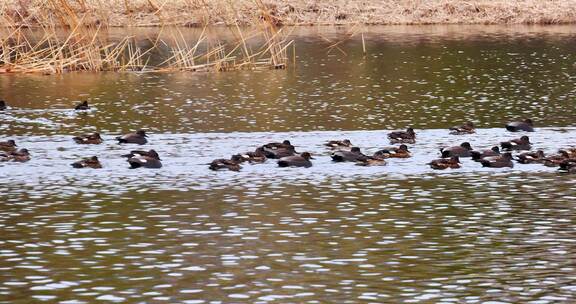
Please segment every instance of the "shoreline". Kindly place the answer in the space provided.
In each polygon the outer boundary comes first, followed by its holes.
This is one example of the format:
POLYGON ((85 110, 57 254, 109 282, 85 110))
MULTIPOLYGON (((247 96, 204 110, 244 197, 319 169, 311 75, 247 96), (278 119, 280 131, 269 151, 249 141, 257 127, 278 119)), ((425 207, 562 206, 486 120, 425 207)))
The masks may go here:
POLYGON ((470 0, 466 1, 454 0, 406 0, 402 1, 386 0, 367 1, 355 0, 351 1, 337 0, 331 2, 298 0, 294 1, 282 0, 239 0, 231 2, 226 0, 176 0, 163 2, 158 0, 111 0, 104 3, 99 0, 69 1, 62 0, 7 0, 0 8, 0 15, 8 24, 32 27, 49 23, 56 24, 66 24, 71 27, 76 23, 89 24, 111 27, 156 27, 170 25, 189 27, 251 25, 256 25, 263 19, 278 26, 311 26, 388 25, 515 24, 539 25, 552 24, 576 24, 576 0, 470 0))

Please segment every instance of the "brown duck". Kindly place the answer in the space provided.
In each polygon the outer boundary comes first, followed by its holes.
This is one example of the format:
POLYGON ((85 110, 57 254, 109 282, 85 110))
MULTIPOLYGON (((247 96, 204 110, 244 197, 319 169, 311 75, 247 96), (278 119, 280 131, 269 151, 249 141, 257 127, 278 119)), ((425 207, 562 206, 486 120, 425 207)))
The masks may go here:
POLYGON ((387 135, 390 142, 392 144, 402 143, 413 144, 415 143, 416 135, 416 134, 413 128, 407 128, 406 131, 398 131, 392 132, 387 135))
POLYGON ((9 141, 1 142, 0 143, 0 151, 7 152, 12 152, 16 151, 16 146, 17 148, 16 142, 13 140, 7 140, 9 141))
POLYGON ((411 157, 411 153, 410 152, 405 144, 403 144, 398 147, 388 147, 380 150, 374 153, 373 156, 375 158, 407 158, 411 157))
POLYGON ((99 133, 94 133, 92 134, 84 135, 73 137, 73 140, 78 144, 101 144, 103 141, 99 133))
POLYGON ((438 170, 442 170, 450 168, 451 169, 457 169, 461 167, 458 156, 453 156, 449 158, 442 158, 434 160, 427 164, 433 169, 438 170))
POLYGON ((451 128, 449 128, 450 132, 449 134, 454 135, 473 134, 475 133, 475 127, 473 123, 469 121, 460 126, 456 126, 451 128))
POLYGON ((508 167, 513 169, 514 165, 512 161, 513 158, 511 153, 507 152, 508 153, 504 153, 499 156, 489 157, 485 158, 480 161, 483 167, 500 168, 508 167))
POLYGON ((501 142, 501 147, 505 150, 530 150, 531 148, 531 144, 528 136, 522 136, 522 137, 518 139, 514 139, 506 142, 501 142))
POLYGON ((460 146, 455 146, 441 149, 442 158, 448 158, 453 156, 464 157, 471 157, 471 151, 473 150, 469 142, 464 142, 459 145, 460 146))
POLYGON ((74 168, 87 168, 98 169, 102 168, 102 166, 97 156, 93 156, 88 158, 84 158, 81 160, 73 163, 70 165, 74 168))

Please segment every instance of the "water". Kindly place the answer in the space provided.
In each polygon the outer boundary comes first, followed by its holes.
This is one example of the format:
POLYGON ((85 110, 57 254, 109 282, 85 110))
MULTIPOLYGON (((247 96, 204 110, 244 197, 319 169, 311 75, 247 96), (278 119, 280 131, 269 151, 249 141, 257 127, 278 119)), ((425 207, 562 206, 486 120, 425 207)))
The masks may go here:
POLYGON ((318 35, 332 40, 345 37, 346 29, 301 29, 294 32, 299 56, 297 68, 284 71, 240 72, 216 74, 69 74, 60 76, 10 75, 0 77, 0 95, 15 108, 0 114, 0 140, 11 138, 32 151, 31 162, 0 164, 0 303, 56 302, 65 303, 94 302, 352 302, 570 303, 576 301, 575 230, 576 213, 575 176, 558 174, 554 168, 518 164, 512 169, 486 169, 466 159, 461 169, 435 173, 425 164, 438 156, 438 149, 468 141, 479 150, 521 135, 507 132, 501 127, 506 121, 526 117, 534 118, 538 131, 529 134, 536 148, 549 153, 576 143, 574 52, 576 31, 571 27, 430 27, 374 27, 367 32, 368 57, 363 58, 357 36, 341 45, 344 56, 318 35), (362 167, 331 163, 322 143, 327 140, 348 138, 368 154, 387 145, 386 132, 409 126, 417 128, 418 140, 411 159, 389 161, 386 167, 362 167), (206 164, 212 159, 254 149, 258 144, 289 139, 301 150, 314 153, 314 166, 307 169, 278 169, 273 162, 245 166, 240 173, 208 171, 206 164), (134 148, 156 148, 165 162, 161 170, 130 170, 120 155, 134 148), (114 136, 141 128, 151 130, 150 144, 142 147, 116 145, 114 136), (106 143, 95 146, 75 146, 70 136, 92 131, 102 132, 106 143), (74 170, 68 165, 79 158, 98 154, 105 168, 99 170, 74 170), (472 119, 479 127, 477 135, 449 136, 446 128, 472 119), (89 98, 94 109, 84 114, 68 110, 79 100, 89 98))

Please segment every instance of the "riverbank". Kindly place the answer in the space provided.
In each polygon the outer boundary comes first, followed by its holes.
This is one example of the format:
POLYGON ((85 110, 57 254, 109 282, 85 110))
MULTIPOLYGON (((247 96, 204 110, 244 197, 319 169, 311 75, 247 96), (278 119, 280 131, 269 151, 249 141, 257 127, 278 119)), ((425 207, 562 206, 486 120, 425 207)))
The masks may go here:
POLYGON ((74 15, 85 22, 116 27, 131 26, 159 26, 168 24, 186 26, 223 25, 255 25, 263 15, 279 25, 333 25, 356 24, 378 25, 401 24, 559 24, 576 22, 576 0, 405 0, 401 1, 389 0, 366 1, 354 0, 317 1, 259 0, 177 0, 171 1, 149 0, 67 0, 7 0, 0 7, 2 17, 20 24, 31 26, 46 22, 46 18, 52 18, 53 22, 60 22, 65 16, 74 15))

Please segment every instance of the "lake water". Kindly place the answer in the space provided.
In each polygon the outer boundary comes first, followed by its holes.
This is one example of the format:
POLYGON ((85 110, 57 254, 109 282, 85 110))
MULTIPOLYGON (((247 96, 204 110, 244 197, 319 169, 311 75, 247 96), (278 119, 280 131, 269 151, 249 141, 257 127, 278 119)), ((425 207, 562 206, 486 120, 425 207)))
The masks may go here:
POLYGON ((475 149, 487 149, 501 141, 523 136, 503 130, 505 122, 530 117, 536 122, 537 131, 529 134, 535 148, 550 153, 576 144, 576 29, 572 26, 424 26, 366 27, 367 56, 363 56, 359 35, 344 41, 337 50, 329 45, 347 37, 348 28, 303 28, 294 30, 298 64, 285 70, 218 73, 73 73, 62 75, 0 75, 0 96, 13 108, 0 114, 0 142, 12 138, 33 154, 30 163, 0 163, 0 303, 58 302, 63 303, 121 302, 188 303, 321 303, 383 302, 388 303, 572 303, 576 301, 576 175, 559 174, 554 167, 516 164, 513 169, 488 169, 466 159, 461 169, 435 172, 425 164, 438 156, 440 148, 469 141, 475 149), (411 159, 391 160, 385 167, 361 167, 348 163, 332 163, 323 141, 347 138, 369 154, 388 144, 386 132, 413 126, 418 134, 411 159), (244 166, 241 172, 211 172, 206 165, 210 160, 255 149, 259 144, 290 139, 299 151, 312 151, 314 167, 281 169, 272 162, 244 166), (139 148, 157 150, 164 161, 161 170, 131 170, 120 155, 139 148), (117 145, 113 137, 142 128, 150 131, 149 145, 141 146, 117 145), (98 130, 106 140, 101 146, 74 145, 71 136, 98 130), (99 170, 75 170, 69 165, 79 158, 98 154, 105 168, 99 170), (473 120, 479 128, 476 134, 463 136, 448 135, 447 127, 473 120), (93 109, 83 114, 69 110, 81 99, 89 99, 93 109))

